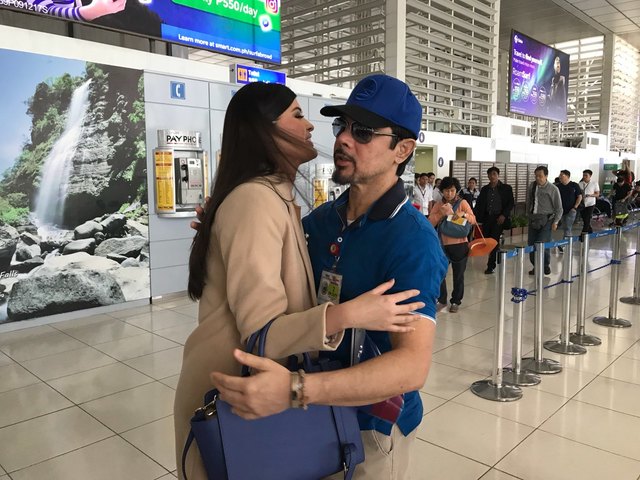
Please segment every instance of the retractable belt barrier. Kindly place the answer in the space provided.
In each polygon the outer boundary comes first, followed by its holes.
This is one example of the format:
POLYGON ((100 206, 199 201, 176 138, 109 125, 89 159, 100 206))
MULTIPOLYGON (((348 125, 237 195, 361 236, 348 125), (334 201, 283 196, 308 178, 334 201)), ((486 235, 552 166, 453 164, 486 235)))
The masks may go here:
POLYGON ((635 271, 633 292, 633 296, 624 297, 620 298, 620 301, 627 304, 640 305, 640 222, 634 224, 623 227, 623 231, 626 231, 635 228, 637 229, 636 246, 636 251, 634 255, 635 257, 635 271))
POLYGON ((631 327, 631 322, 617 317, 619 273, 619 269, 621 262, 620 253, 623 227, 617 225, 614 239, 611 266, 612 270, 611 274, 610 289, 609 306, 608 317, 598 316, 593 319, 593 322, 599 325, 604 326, 618 328, 626 328, 631 327))
POLYGON ((503 402, 518 400, 523 396, 519 386, 531 386, 542 382, 538 374, 553 374, 562 371, 560 362, 542 357, 542 347, 557 353, 572 355, 584 354, 588 351, 582 347, 602 344, 599 338, 585 333, 585 324, 588 274, 607 267, 612 267, 608 317, 595 317, 593 321, 601 325, 620 328, 632 326, 629 321, 617 317, 617 301, 620 263, 624 260, 635 257, 634 296, 619 299, 625 303, 640 305, 640 222, 590 234, 585 233, 580 237, 566 237, 561 240, 521 247, 508 251, 499 251, 498 256, 498 310, 494 343, 494 358, 492 375, 490 379, 475 382, 470 386, 473 393, 485 399, 503 402), (543 290, 563 285, 562 317, 560 339, 543 342, 543 290), (510 258, 515 258, 515 287, 511 288, 514 316, 512 355, 512 368, 503 368, 504 327, 505 319, 506 261, 510 258), (535 296, 534 347, 534 357, 522 359, 522 326, 524 303, 529 296, 535 296), (545 249, 566 245, 561 281, 545 286, 543 274, 544 256, 545 249), (588 261, 590 240, 613 235, 612 259, 607 264, 588 270, 588 261), (570 334, 571 283, 578 277, 577 331, 570 334), (524 281, 525 256, 534 251, 535 290, 526 290, 524 281), (637 229, 636 252, 621 258, 622 233, 637 229), (577 239, 581 240, 580 261, 580 272, 574 276, 572 270, 573 246, 577 239))
POLYGON ((503 376, 504 381, 520 386, 532 386, 541 383, 541 378, 533 372, 529 372, 522 369, 522 329, 524 305, 524 301, 527 297, 527 292, 524 286, 525 260, 526 255, 533 250, 533 246, 530 247, 518 247, 515 252, 516 260, 515 279, 516 287, 512 288, 512 297, 514 316, 514 323, 512 339, 512 367, 504 369, 503 376))
MULTIPOLYGON (((543 343, 543 297, 542 293, 544 289, 544 253, 546 244, 542 242, 535 243, 534 269, 536 290, 534 316, 534 356, 522 359, 522 369, 539 374, 554 374, 562 371, 562 367, 558 361, 543 357, 542 353, 543 343)), ((557 246, 559 242, 550 242, 551 246, 557 246)), ((549 288, 558 284, 550 285, 549 288)))
POLYGON ((507 252, 503 251, 498 251, 498 311, 495 336, 494 337, 494 356, 492 376, 491 379, 474 382, 471 386, 471 391, 475 394, 483 398, 490 400, 504 402, 514 401, 522 398, 522 391, 518 386, 505 383, 503 383, 503 363, 502 354, 504 337, 506 274, 506 264, 507 252))

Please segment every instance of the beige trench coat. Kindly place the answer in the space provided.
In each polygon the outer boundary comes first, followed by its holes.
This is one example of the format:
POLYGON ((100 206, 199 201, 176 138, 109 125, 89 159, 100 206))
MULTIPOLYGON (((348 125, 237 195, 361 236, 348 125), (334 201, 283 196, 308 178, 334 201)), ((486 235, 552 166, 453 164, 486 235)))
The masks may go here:
MULTIPOLYGON (((199 304, 198 325, 185 343, 182 368, 177 388, 174 409, 177 469, 182 479, 181 459, 183 448, 190 428, 189 421, 195 409, 202 405, 204 394, 212 388, 208 374, 214 370, 238 376, 241 368, 232 357, 233 348, 241 348, 248 337, 271 320, 277 318, 270 330, 265 354, 270 358, 281 359, 293 353, 322 350, 335 350, 342 339, 342 334, 328 342, 325 329, 327 304, 317 306, 313 275, 300 219, 300 209, 292 200, 292 183, 280 181, 274 176, 238 186, 223 202, 216 214, 207 262, 207 281, 199 304)), ((207 479, 195 441, 189 452, 186 464, 189 480, 207 479)))

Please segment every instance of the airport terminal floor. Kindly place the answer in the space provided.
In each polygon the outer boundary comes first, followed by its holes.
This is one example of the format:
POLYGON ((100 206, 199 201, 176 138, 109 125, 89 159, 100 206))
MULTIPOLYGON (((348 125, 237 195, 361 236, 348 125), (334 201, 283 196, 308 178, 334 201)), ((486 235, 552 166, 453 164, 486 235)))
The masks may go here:
MULTIPOLYGON (((473 382, 487 377, 492 371, 494 335, 498 306, 496 300, 496 275, 484 275, 485 257, 472 258, 467 269, 465 298, 458 313, 439 313, 433 360, 428 379, 421 393, 426 408, 411 465, 414 480, 607 479, 640 480, 640 307, 618 303, 618 317, 632 321, 631 328, 607 328, 592 323, 592 316, 608 314, 611 268, 604 268, 589 275, 586 309, 586 332, 601 337, 602 345, 588 348, 587 355, 565 356, 544 350, 544 357, 560 360, 564 368, 560 374, 544 375, 539 386, 523 387, 523 398, 511 403, 493 402, 477 397, 468 389, 473 382)), ((175 478, 172 406, 184 342, 196 323, 197 307, 185 296, 177 296, 144 306, 0 334, 0 480, 44 479, 49 480, 146 480, 175 478)), ((559 336, 563 289, 559 286, 544 291, 544 340, 559 336)), ((610 236, 592 240, 589 267, 607 264, 611 259, 610 236)), ((525 300, 523 351, 530 355, 533 348, 534 298, 525 300)), ((635 259, 631 258, 621 262, 619 296, 632 295, 635 259)), ((512 304, 507 296, 504 364, 511 362, 512 304)), ((547 285, 560 280, 562 254, 553 251, 551 258, 552 274, 544 278, 547 285)), ((635 231, 622 240, 622 254, 635 252, 635 231)), ((513 262, 508 259, 507 287, 513 286, 513 262)), ((574 283, 571 314, 575 325, 577 293, 574 283)), ((533 288, 534 278, 526 274, 527 288, 533 288)))

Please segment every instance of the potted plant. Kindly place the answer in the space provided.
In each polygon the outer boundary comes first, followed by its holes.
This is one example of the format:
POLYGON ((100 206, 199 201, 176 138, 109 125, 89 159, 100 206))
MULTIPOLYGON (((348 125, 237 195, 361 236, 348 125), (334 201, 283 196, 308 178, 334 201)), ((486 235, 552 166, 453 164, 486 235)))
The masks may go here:
POLYGON ((511 219, 511 236, 516 236, 525 234, 525 227, 527 226, 528 222, 527 216, 525 215, 514 214, 511 219))

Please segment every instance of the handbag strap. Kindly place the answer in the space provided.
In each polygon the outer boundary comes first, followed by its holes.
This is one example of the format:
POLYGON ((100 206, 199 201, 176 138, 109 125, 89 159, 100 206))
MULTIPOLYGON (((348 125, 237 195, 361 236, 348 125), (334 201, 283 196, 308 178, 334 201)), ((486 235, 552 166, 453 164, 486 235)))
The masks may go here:
POLYGON ((187 455, 192 443, 195 438, 195 436, 192 429, 190 429, 189 434, 185 443, 185 445, 183 449, 182 458, 182 471, 184 479, 187 480, 186 467, 186 461, 187 455))
MULTIPOLYGON (((247 341, 246 353, 252 353, 257 342, 258 348, 257 352, 258 356, 263 357, 265 356, 266 340, 268 332, 275 319, 271 319, 266 325, 256 332, 251 335, 247 341)), ((311 364, 311 359, 308 353, 306 351, 303 355, 305 369, 309 372, 311 364)), ((250 375, 249 367, 243 365, 241 372, 241 376, 245 377, 250 375)))
POLYGON ((355 458, 356 447, 354 444, 347 441, 342 414, 342 409, 339 407, 331 407, 331 411, 334 418, 334 422, 342 450, 342 458, 344 470, 344 480, 351 480, 352 477, 355 471, 356 464, 355 463, 355 458))
MULTIPOLYGON (((269 321, 266 325, 256 332, 251 335, 247 341, 246 352, 248 353, 252 353, 255 347, 256 343, 258 343, 258 356, 264 357, 265 344, 268 331, 275 319, 269 321)), ((243 365, 241 372, 241 377, 246 377, 250 375, 249 367, 243 365)))
POLYGON ((482 229, 480 225, 476 225, 478 231, 483 240, 485 240, 485 238, 483 234, 482 229))

